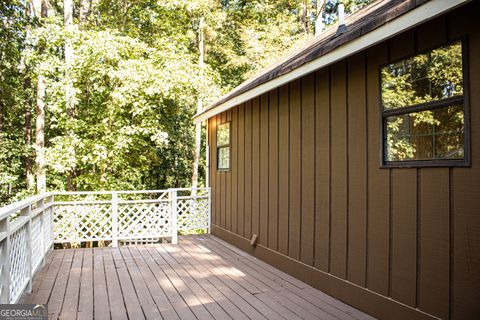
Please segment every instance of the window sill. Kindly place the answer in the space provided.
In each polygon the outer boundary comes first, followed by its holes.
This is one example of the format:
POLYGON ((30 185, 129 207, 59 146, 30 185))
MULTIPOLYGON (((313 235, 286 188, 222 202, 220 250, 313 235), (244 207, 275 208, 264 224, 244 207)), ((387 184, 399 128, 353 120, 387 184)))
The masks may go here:
POLYGON ((457 160, 421 160, 413 161, 415 160, 409 161, 397 161, 385 162, 380 165, 380 168, 426 168, 431 167, 435 168, 442 167, 470 167, 471 165, 470 161, 463 159, 457 160))

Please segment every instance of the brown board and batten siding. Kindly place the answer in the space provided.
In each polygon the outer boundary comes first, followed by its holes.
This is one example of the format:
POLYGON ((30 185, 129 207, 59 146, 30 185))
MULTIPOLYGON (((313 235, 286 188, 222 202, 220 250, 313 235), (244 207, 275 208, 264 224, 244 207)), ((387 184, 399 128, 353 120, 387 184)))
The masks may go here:
POLYGON ((208 120, 210 148, 210 181, 212 189, 212 233, 334 296, 379 318, 396 319, 480 319, 480 22, 480 1, 474 1, 371 48, 275 89, 208 120), (462 38, 466 39, 468 64, 466 98, 469 104, 471 167, 412 168, 380 168, 380 133, 379 65, 462 38), (216 125, 231 120, 231 159, 229 171, 215 171, 216 150, 215 145, 216 125), (258 245, 252 248, 249 242, 253 234, 258 234, 258 245))

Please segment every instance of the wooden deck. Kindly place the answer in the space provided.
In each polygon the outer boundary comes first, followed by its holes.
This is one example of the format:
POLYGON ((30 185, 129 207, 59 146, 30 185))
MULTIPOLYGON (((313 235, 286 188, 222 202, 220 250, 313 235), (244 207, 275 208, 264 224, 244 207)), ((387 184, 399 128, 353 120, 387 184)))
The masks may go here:
POLYGON ((206 236, 181 237, 178 245, 165 244, 159 245, 126 246, 118 248, 107 248, 56 250, 48 256, 45 267, 35 276, 32 293, 24 296, 21 303, 47 303, 51 319, 241 319, 374 319, 369 316, 329 296, 214 237, 206 236))

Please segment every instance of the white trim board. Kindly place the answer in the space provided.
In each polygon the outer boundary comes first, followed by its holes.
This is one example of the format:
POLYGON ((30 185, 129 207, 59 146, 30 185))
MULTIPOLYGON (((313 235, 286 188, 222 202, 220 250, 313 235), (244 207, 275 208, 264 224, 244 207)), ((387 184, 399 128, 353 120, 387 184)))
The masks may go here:
POLYGON ((281 86, 303 76, 327 66, 390 38, 396 35, 447 12, 472 0, 432 0, 388 22, 382 26, 358 38, 346 43, 338 48, 303 65, 287 73, 255 87, 243 93, 236 96, 213 108, 204 111, 194 116, 194 122, 198 123, 223 112, 273 89, 281 86))

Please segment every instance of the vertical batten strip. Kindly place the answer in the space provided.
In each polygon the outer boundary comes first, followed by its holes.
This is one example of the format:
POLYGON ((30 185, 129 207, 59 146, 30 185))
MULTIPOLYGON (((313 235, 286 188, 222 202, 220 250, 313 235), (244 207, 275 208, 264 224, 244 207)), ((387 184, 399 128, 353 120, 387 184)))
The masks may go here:
POLYGON ((260 186, 259 193, 260 197, 259 204, 259 243, 265 246, 268 246, 268 241, 269 219, 268 215, 269 211, 269 195, 268 191, 269 179, 269 145, 268 141, 269 129, 269 112, 268 108, 269 104, 269 94, 265 93, 260 98, 260 170, 259 174, 260 182, 260 186))
POLYGON ((289 128, 290 133, 289 150, 289 236, 288 255, 294 259, 299 260, 300 254, 301 203, 301 110, 301 83, 299 79, 290 84, 290 104, 289 117, 290 121, 289 128))
POLYGON ((278 248, 279 252, 288 256, 289 230, 289 186, 290 182, 289 177, 289 134, 290 130, 289 125, 289 85, 284 85, 279 90, 279 153, 279 209, 278 248))
POLYGON ((315 202, 314 204, 315 192, 315 108, 314 91, 315 79, 315 75, 311 74, 302 79, 302 86, 301 117, 302 124, 301 145, 301 190, 302 194, 301 201, 301 243, 300 260, 309 265, 313 265, 314 253, 315 202))
POLYGON ((279 93, 278 89, 272 90, 269 95, 269 121, 268 148, 269 157, 268 166, 268 214, 268 247, 273 250, 278 250, 278 243, 279 213, 278 200, 279 188, 279 139, 278 141, 279 133, 279 100, 279 93))

